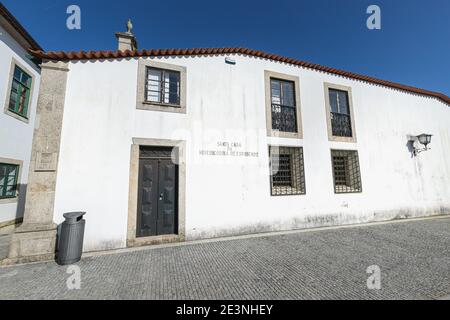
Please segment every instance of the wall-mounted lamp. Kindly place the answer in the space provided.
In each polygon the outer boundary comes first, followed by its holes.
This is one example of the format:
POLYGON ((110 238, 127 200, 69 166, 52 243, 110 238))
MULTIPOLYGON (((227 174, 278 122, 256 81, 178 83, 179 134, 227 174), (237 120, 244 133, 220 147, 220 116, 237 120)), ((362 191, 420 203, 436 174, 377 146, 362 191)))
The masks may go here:
POLYGON ((422 134, 412 138, 411 141, 414 149, 413 151, 413 155, 416 156, 417 156, 418 153, 429 150, 428 146, 431 142, 432 135, 430 134, 422 134), (424 148, 417 148, 415 144, 416 140, 417 141, 421 144, 424 145, 424 148))

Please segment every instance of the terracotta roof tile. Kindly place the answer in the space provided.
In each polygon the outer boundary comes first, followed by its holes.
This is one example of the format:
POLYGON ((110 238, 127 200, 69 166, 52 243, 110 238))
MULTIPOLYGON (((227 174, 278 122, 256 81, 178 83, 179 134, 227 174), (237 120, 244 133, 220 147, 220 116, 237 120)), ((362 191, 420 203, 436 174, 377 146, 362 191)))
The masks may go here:
POLYGON ((191 49, 147 49, 132 51, 128 50, 124 51, 92 51, 86 52, 82 51, 78 52, 44 52, 41 50, 30 50, 31 53, 38 58, 46 60, 74 60, 97 59, 103 59, 154 56, 183 56, 200 55, 223 54, 243 54, 290 64, 302 67, 325 72, 336 75, 402 90, 421 95, 424 95, 436 98, 450 105, 450 97, 438 92, 435 92, 380 79, 345 71, 310 63, 291 58, 281 56, 246 48, 193 48, 191 49))

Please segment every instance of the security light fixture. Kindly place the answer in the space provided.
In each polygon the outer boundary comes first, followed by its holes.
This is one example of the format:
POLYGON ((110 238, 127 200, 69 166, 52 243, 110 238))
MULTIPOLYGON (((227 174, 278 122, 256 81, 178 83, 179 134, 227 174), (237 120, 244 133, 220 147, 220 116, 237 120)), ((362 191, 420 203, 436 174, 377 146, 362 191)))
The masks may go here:
POLYGON ((431 141, 431 139, 432 135, 428 134, 422 134, 418 136, 417 137, 420 143, 424 145, 425 147, 426 149, 427 147, 427 146, 431 141))
POLYGON ((421 149, 417 148, 414 146, 414 155, 415 157, 418 153, 429 150, 428 146, 431 142, 431 139, 432 135, 430 134, 422 134, 415 137, 417 141, 421 144, 425 146, 425 147, 421 149))
POLYGON ((225 63, 233 65, 237 64, 236 63, 235 59, 234 59, 230 57, 226 57, 225 59, 225 63))

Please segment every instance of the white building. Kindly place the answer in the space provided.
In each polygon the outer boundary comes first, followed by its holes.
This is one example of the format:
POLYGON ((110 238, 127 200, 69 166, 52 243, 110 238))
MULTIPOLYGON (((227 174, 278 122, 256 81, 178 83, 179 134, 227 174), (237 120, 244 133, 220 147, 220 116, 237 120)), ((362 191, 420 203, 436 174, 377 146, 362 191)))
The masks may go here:
POLYGON ((32 255, 37 259, 52 253, 48 240, 55 236, 54 223, 62 223, 62 213, 73 211, 87 211, 84 251, 99 250, 172 241, 178 241, 271 231, 339 225, 450 213, 450 98, 444 95, 243 48, 172 50, 135 50, 132 33, 117 34, 122 51, 65 53, 36 51, 35 56, 43 60, 40 102, 38 106, 40 121, 33 143, 33 157, 23 233, 17 236, 10 252, 12 260, 32 255), (422 133, 433 135, 429 151, 415 153, 422 145, 413 138, 422 133), (35 246, 32 252, 25 242, 32 239, 35 246), (52 135, 43 148, 42 138, 52 135))
POLYGON ((39 88, 40 70, 36 62, 32 61, 32 56, 28 53, 28 49, 41 50, 39 45, 35 41, 5 7, 0 2, 0 127, 0 227, 19 222, 23 215, 27 186, 30 157, 35 117, 39 88))

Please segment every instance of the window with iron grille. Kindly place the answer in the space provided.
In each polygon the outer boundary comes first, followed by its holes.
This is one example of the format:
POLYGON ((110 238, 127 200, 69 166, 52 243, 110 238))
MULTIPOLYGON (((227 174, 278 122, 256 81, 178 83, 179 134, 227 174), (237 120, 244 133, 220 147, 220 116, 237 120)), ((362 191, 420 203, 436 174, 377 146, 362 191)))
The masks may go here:
POLYGON ((18 174, 19 170, 19 166, 10 164, 0 163, 0 199, 11 198, 16 198, 17 184, 18 174))
POLYGON ((348 137, 352 137, 352 127, 351 122, 349 100, 349 96, 347 91, 334 89, 329 88, 329 96, 331 117, 331 122, 332 132, 333 136, 348 137))
POLYGON ((362 188, 360 171, 359 164, 358 153, 357 151, 341 150, 332 150, 331 152, 335 193, 353 193, 362 192, 362 188))
POLYGON ((303 148, 295 147, 283 147, 269 146, 271 177, 271 194, 275 196, 282 195, 292 195, 305 194, 305 180, 304 169, 303 148))
POLYGON ((272 129, 284 132, 297 132, 296 102, 295 99, 295 82, 271 78, 270 80, 271 96, 272 120, 272 129))
POLYGON ((180 105, 180 72, 177 71, 161 69, 157 68, 147 67, 146 76, 146 101, 156 103, 171 105, 180 105))
POLYGON ((9 103, 8 110, 25 118, 27 118, 28 112, 28 107, 30 98, 30 94, 32 82, 32 77, 25 72, 17 66, 15 66, 14 71, 11 87, 10 98, 9 103))

